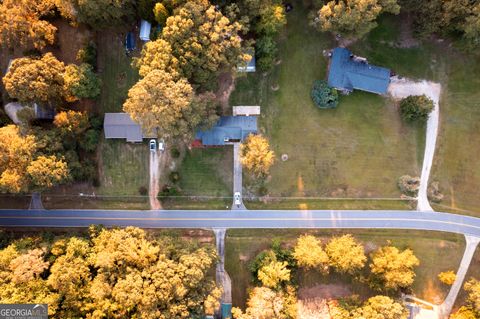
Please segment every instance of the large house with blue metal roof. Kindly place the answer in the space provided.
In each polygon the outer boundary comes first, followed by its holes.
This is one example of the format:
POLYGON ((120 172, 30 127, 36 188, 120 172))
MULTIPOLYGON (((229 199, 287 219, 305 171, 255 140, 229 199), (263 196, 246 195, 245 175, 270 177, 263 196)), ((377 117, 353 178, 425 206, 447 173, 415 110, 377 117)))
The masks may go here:
POLYGON ((345 93, 350 93, 355 89, 369 92, 377 94, 386 94, 390 81, 391 73, 389 69, 372 65, 364 58, 354 56, 348 49, 339 47, 334 49, 332 53, 330 67, 329 66, 328 85, 337 89, 345 93))
POLYGON ((201 130, 197 131, 195 138, 197 142, 201 142, 201 145, 206 146, 222 146, 234 142, 241 142, 250 134, 257 134, 257 116, 222 116, 215 125, 215 126, 208 130, 201 130))

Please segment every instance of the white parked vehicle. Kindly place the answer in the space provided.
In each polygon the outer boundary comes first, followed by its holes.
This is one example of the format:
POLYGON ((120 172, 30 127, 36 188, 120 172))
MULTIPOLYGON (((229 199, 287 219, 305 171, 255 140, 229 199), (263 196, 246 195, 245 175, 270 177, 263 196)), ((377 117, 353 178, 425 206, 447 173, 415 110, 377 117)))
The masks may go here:
POLYGON ((241 204, 241 193, 239 192, 235 192, 234 195, 234 204, 238 206, 242 205, 241 204))
POLYGON ((158 149, 162 152, 166 151, 165 150, 165 143, 164 139, 160 139, 158 146, 158 149))
POLYGON ((151 139, 149 142, 149 148, 151 152, 156 152, 156 141, 155 139, 151 139))

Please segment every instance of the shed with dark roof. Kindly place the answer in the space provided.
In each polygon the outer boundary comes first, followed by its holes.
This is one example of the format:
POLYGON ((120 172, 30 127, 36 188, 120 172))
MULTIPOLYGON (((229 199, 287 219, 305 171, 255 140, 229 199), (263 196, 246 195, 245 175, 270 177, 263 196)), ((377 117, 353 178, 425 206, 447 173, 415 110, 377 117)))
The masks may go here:
POLYGON ((106 139, 121 139, 125 138, 129 142, 141 142, 145 138, 154 138, 157 136, 147 136, 143 134, 142 129, 140 125, 133 121, 128 113, 105 113, 104 124, 104 133, 106 139))
POLYGON ((328 85, 346 93, 350 92, 356 89, 377 94, 386 94, 390 80, 390 70, 385 68, 372 65, 364 58, 356 57, 347 48, 335 48, 332 53, 331 61, 328 78, 328 85))

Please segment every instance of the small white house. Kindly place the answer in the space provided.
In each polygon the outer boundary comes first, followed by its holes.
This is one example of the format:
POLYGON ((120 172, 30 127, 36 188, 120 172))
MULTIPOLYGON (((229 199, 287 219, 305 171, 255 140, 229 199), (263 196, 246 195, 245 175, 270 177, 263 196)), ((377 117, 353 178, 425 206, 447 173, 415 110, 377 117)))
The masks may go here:
POLYGON ((150 41, 151 23, 145 20, 141 20, 140 31, 140 33, 139 38, 143 41, 150 41))

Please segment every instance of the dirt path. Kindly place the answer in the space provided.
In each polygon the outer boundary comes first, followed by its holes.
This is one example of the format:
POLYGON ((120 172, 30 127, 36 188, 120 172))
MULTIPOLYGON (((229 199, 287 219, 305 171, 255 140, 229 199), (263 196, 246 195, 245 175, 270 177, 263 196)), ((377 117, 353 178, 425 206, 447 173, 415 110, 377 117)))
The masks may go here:
POLYGON ((399 99, 412 95, 425 95, 434 101, 434 109, 430 114, 427 123, 426 136, 426 140, 420 184, 417 200, 417 209, 421 211, 433 211, 433 210, 429 203, 427 193, 429 178, 435 150, 439 123, 439 102, 441 91, 441 85, 438 83, 430 82, 425 80, 423 81, 417 82, 406 79, 393 79, 388 89, 389 94, 394 98, 399 99))
POLYGON ((230 95, 233 90, 235 86, 235 82, 233 77, 231 73, 222 73, 219 77, 218 83, 219 85, 218 90, 216 94, 217 99, 219 102, 224 112, 229 112, 230 108, 229 105, 229 101, 230 95))
POLYGON ((150 167, 149 171, 150 177, 149 189, 150 207, 153 210, 158 210, 162 208, 161 204, 157 197, 160 190, 159 182, 160 176, 160 166, 162 168, 165 161, 165 157, 164 153, 158 152, 150 152, 150 167))

